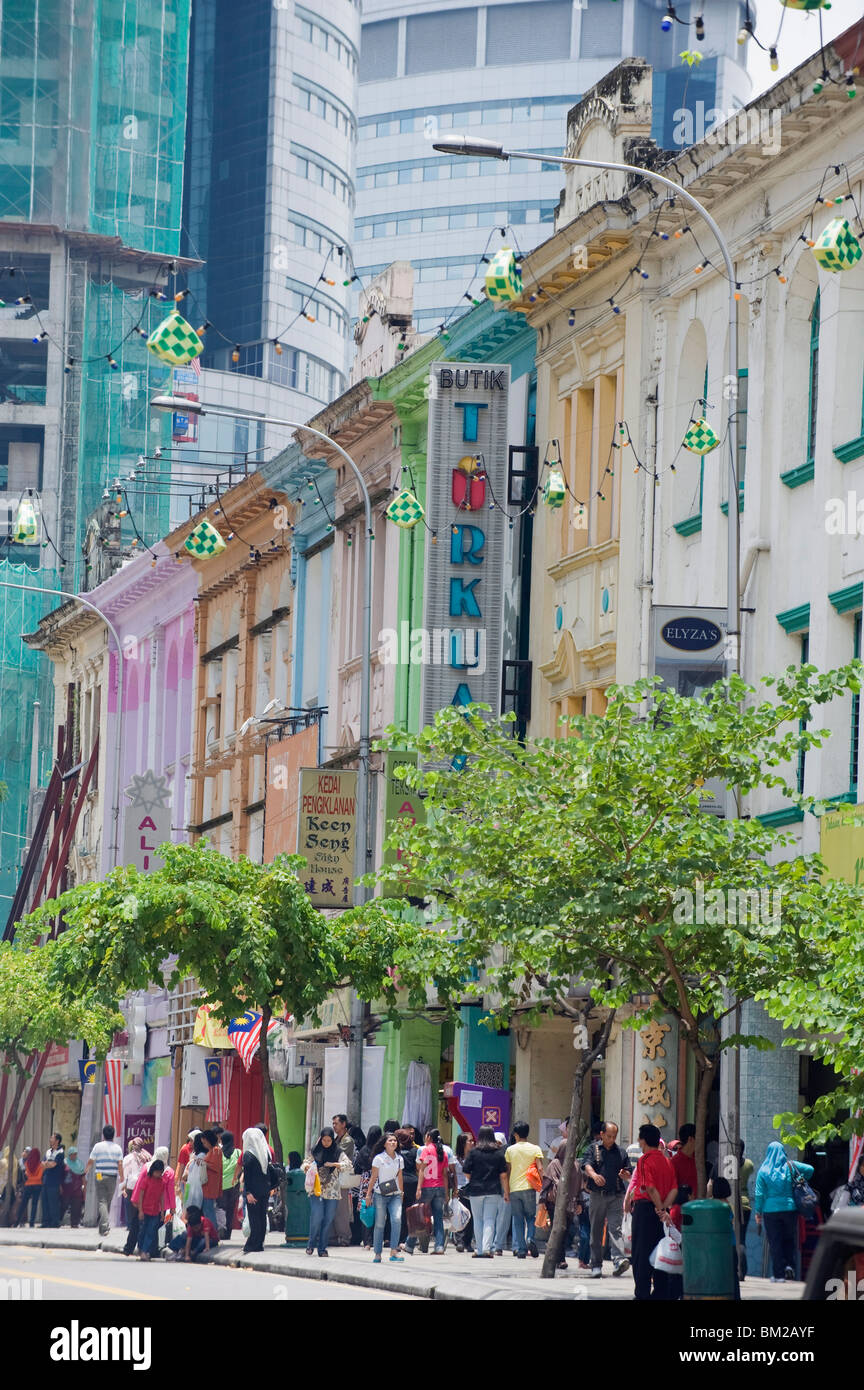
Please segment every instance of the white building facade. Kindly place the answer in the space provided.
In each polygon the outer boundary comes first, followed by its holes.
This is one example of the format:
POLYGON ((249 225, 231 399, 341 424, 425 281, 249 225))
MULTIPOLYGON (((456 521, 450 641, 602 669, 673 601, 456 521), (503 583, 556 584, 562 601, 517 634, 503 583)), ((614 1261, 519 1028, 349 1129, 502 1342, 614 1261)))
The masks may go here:
MULTIPOLYGON (((683 66, 678 53, 692 43, 693 30, 675 24, 668 33, 660 27, 666 5, 653 0, 511 0, 493 5, 465 0, 366 0, 363 10, 355 256, 364 281, 398 258, 411 260, 415 267, 415 324, 421 332, 433 331, 482 281, 474 281, 481 255, 504 244, 528 251, 548 236, 563 179, 559 166, 470 160, 435 154, 433 140, 459 131, 500 142, 510 149, 561 154, 566 111, 626 55, 641 55, 654 65, 655 135, 662 146, 674 142, 676 109, 730 109, 745 102, 751 89, 743 50, 734 42, 741 18, 736 0, 712 4, 701 49, 704 61, 693 71, 683 66)), ((688 21, 691 6, 677 5, 677 14, 688 21)))

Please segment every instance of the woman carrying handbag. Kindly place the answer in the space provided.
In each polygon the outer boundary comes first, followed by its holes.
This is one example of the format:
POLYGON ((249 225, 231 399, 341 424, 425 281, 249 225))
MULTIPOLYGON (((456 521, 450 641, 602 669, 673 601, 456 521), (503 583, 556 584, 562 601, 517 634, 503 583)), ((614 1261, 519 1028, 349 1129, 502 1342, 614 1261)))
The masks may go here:
POLYGON ((765 1158, 756 1176, 754 1210, 757 1228, 761 1230, 763 1223, 770 1251, 772 1266, 771 1282, 795 1281, 798 1219, 798 1206, 795 1190, 796 1183, 808 1184, 814 1170, 811 1165, 788 1159, 783 1145, 778 1140, 769 1144, 765 1158))

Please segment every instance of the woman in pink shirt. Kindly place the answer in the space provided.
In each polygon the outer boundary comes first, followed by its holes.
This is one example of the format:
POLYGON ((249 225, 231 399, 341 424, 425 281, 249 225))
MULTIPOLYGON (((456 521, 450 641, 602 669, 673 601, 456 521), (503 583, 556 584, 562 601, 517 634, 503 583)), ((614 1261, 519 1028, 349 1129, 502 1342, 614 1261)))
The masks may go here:
POLYGON ((157 1251, 158 1232, 162 1224, 166 1201, 166 1192, 164 1180, 165 1164, 161 1159, 154 1159, 147 1169, 142 1170, 133 1193, 133 1199, 140 1215, 140 1231, 138 1245, 142 1261, 149 1261, 157 1251))
POLYGON ((448 1159, 438 1129, 432 1128, 425 1133, 426 1143, 419 1153, 417 1163, 419 1175, 417 1193, 417 1199, 427 1204, 431 1210, 435 1249, 429 1253, 444 1254, 445 1238, 443 1219, 443 1212, 450 1180, 448 1159))

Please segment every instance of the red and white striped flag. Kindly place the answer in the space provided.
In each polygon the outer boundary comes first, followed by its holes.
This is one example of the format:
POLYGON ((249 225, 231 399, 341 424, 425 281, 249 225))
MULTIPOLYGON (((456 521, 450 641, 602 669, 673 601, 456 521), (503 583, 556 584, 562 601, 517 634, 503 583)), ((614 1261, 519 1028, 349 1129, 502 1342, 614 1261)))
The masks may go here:
MULTIPOLYGON (((255 1054, 259 1047, 262 1015, 259 1011, 247 1010, 243 1015, 230 1021, 227 1032, 244 1065, 244 1069, 248 1072, 255 1054)), ((279 1025, 279 1021, 273 1018, 268 1025, 268 1037, 279 1025)))
POLYGON ((108 1059, 105 1063, 105 1123, 111 1125, 117 1134, 121 1132, 122 1110, 122 1090, 124 1061, 120 1059, 108 1059))
POLYGON ((205 1063, 209 1094, 209 1106, 206 1116, 206 1122, 224 1124, 228 1119, 229 1094, 234 1062, 234 1057, 228 1053, 208 1058, 205 1063))

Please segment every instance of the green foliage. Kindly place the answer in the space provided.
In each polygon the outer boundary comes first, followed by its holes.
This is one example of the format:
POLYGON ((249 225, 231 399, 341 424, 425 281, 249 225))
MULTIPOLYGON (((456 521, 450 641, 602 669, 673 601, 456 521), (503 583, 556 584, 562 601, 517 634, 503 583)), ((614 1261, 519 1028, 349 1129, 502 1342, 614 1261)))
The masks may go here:
POLYGON ((162 845, 163 867, 145 875, 131 865, 115 869, 101 882, 80 885, 43 906, 22 923, 21 932, 33 938, 62 910, 66 929, 56 944, 51 978, 67 998, 87 988, 109 1003, 164 977, 172 988, 184 977, 193 975, 204 992, 204 1001, 220 1005, 223 1018, 230 1018, 253 1006, 315 1019, 320 1006, 334 988, 350 981, 364 999, 384 993, 395 1010, 395 990, 388 974, 400 929, 383 922, 350 928, 338 917, 328 918, 312 907, 296 875, 302 859, 281 855, 264 867, 242 857, 235 862, 200 841, 194 845, 162 845))
POLYGON ((107 1007, 96 999, 90 991, 80 991, 71 999, 64 998, 51 979, 57 956, 58 942, 50 941, 43 945, 26 948, 19 944, 0 943, 0 1053, 21 1065, 32 1050, 40 1051, 53 1043, 63 1045, 73 1038, 85 1039, 96 1056, 104 1057, 111 1045, 113 1034, 124 1027, 123 1017, 115 1007, 107 1007))
MULTIPOLYGON (((527 1006, 571 1012, 573 980, 590 981, 594 1003, 623 1009, 637 997, 654 996, 650 1011, 618 1018, 632 1028, 665 1011, 677 1017, 702 1075, 715 1068, 721 1045, 720 1025, 732 998, 762 998, 773 1015, 807 1028, 832 970, 845 982, 851 961, 837 957, 837 910, 842 901, 844 934, 853 923, 860 942, 864 894, 840 884, 826 894, 816 856, 767 861, 793 837, 755 819, 722 820, 699 810, 705 783, 715 778, 745 794, 759 787, 779 788, 796 804, 812 806, 783 774, 801 749, 820 745, 825 733, 809 726, 818 707, 859 685, 858 663, 823 675, 810 665, 764 681, 759 697, 738 678, 718 684, 703 700, 687 699, 647 681, 609 691, 606 715, 572 719, 568 737, 517 743, 509 721, 448 707, 418 736, 388 730, 392 745, 418 751, 420 768, 405 777, 427 797, 425 824, 398 823, 387 844, 401 854, 377 876, 397 892, 401 881, 422 885, 437 938, 424 931, 402 947, 396 963, 400 983, 415 995, 434 979, 445 1004, 473 994, 497 997, 499 1021, 527 1006), (679 908, 681 889, 782 893, 778 920, 751 911, 746 920, 688 921, 679 908), (806 1008, 792 984, 807 982, 806 1008)), ((379 898, 354 915, 365 921, 393 920, 405 908, 379 898)))

